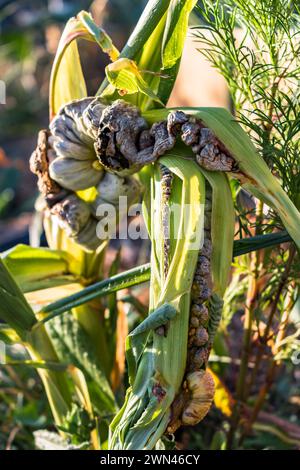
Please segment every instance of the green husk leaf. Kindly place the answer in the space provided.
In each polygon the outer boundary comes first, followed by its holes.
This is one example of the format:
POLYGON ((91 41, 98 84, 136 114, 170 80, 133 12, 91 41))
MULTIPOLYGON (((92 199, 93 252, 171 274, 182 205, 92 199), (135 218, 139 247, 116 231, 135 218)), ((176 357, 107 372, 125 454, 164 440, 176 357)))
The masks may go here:
POLYGON ((145 95, 152 100, 156 101, 163 106, 163 104, 160 100, 158 96, 154 93, 143 78, 140 72, 136 63, 132 60, 125 58, 120 58, 105 68, 106 75, 109 82, 123 95, 130 94, 134 94, 139 92, 145 95))
POLYGON ((54 284, 70 283, 70 277, 62 277, 69 272, 69 255, 62 251, 56 250, 52 250, 45 248, 35 248, 25 245, 20 244, 7 251, 2 253, 1 257, 5 266, 9 269, 22 292, 28 292, 48 287, 54 284))
POLYGON ((87 96, 87 91, 80 60, 77 43, 74 39, 85 34, 83 30, 80 31, 80 24, 76 18, 71 18, 66 25, 61 37, 55 57, 51 72, 50 83, 49 98, 50 118, 54 117, 60 108, 65 104, 75 99, 79 99, 87 96))
POLYGON ((0 258, 0 318, 16 331, 19 336, 22 337, 26 336, 26 331, 30 331, 33 326, 37 321, 31 308, 17 284, 2 260, 0 258))
POLYGON ((47 324, 47 328, 56 351, 59 358, 62 362, 72 364, 79 368, 84 373, 90 387, 90 392, 98 404, 99 409, 105 414, 113 412, 116 410, 115 400, 101 363, 95 359, 95 352, 91 343, 89 337, 80 324, 72 315, 65 315, 56 318, 47 324))
POLYGON ((87 91, 79 54, 77 44, 77 39, 83 39, 96 42, 105 53, 109 54, 110 58, 114 61, 118 56, 118 52, 111 40, 105 31, 96 25, 92 19, 91 15, 85 11, 81 11, 76 17, 70 19, 67 23, 61 37, 55 57, 51 72, 49 97, 50 119, 54 116, 63 105, 75 99, 83 98, 87 96, 87 91))
MULTIPOLYGON (((37 370, 42 380, 53 415, 56 424, 61 425, 71 406, 72 401, 68 378, 64 369, 59 370, 55 370, 48 368, 39 368, 37 370)), ((26 347, 30 355, 32 361, 38 363, 44 362, 57 364, 59 360, 47 333, 43 325, 38 329, 34 330, 27 335, 26 342, 26 347)))

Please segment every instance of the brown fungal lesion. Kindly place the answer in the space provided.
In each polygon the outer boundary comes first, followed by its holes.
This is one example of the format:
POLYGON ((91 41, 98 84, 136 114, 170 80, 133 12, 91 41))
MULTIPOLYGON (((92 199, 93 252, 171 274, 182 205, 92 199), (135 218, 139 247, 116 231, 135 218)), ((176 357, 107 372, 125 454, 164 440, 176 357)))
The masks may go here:
POLYGON ((72 191, 84 190, 99 184, 105 170, 121 176, 126 176, 138 171, 145 165, 152 163, 174 147, 178 139, 191 148, 199 165, 208 170, 233 172, 238 170, 235 160, 211 130, 206 127, 200 120, 181 111, 171 111, 166 119, 155 123, 149 128, 146 120, 142 117, 138 108, 122 100, 118 100, 109 106, 104 105, 100 97, 88 97, 80 100, 75 100, 61 108, 56 117, 51 121, 48 133, 48 142, 55 153, 55 158, 51 159, 48 171, 52 180, 57 182, 60 186, 72 191))
POLYGON ((211 205, 212 194, 211 189, 207 183, 206 192, 205 213, 207 220, 207 224, 204 228, 204 238, 202 247, 199 252, 197 263, 191 290, 191 299, 190 320, 188 346, 188 358, 187 373, 205 368, 206 366, 210 350, 210 345, 208 329, 209 317, 209 312, 208 307, 212 292, 211 261, 212 248, 211 239, 211 214, 212 204, 211 205))
POLYGON ((65 197, 67 193, 59 184, 52 179, 49 173, 49 161, 55 157, 55 153, 49 141, 49 131, 44 129, 39 131, 38 135, 37 146, 30 158, 30 170, 38 177, 38 187, 41 194, 44 198, 49 208, 57 202, 65 197))
POLYGON ((236 162, 225 147, 219 140, 211 129, 207 128, 201 121, 191 116, 182 126, 181 131, 181 138, 184 143, 192 148, 192 152, 196 154, 196 160, 199 165, 205 169, 211 171, 217 171, 232 172, 239 171, 236 162))
POLYGON ((170 207, 169 203, 171 195, 173 178, 173 174, 165 165, 160 165, 161 179, 161 200, 162 206, 161 216, 162 220, 163 240, 163 271, 164 279, 166 279, 168 274, 169 269, 170 253, 170 207))
POLYGON ((117 172, 121 174, 128 174, 138 171, 144 164, 156 160, 153 156, 153 142, 151 134, 147 131, 148 127, 145 119, 141 116, 138 108, 129 104, 122 100, 117 100, 111 105, 105 108, 102 113, 99 123, 97 137, 95 144, 96 154, 101 164, 106 169, 117 172))
POLYGON ((189 426, 187 425, 193 426, 200 422, 207 414, 212 404, 215 391, 215 387, 213 377, 209 371, 199 370, 187 374, 182 386, 181 394, 176 397, 172 405, 172 416, 167 428, 167 433, 172 434, 182 425, 189 426))
POLYGON ((30 169, 38 178, 38 187, 43 199, 42 207, 44 211, 45 217, 53 217, 70 238, 79 243, 89 250, 96 249, 100 242, 95 236, 97 220, 92 216, 90 206, 79 198, 75 193, 64 188, 53 179, 49 170, 51 163, 56 157, 56 153, 51 144, 50 133, 48 130, 41 130, 38 135, 37 147, 33 152, 30 158, 30 169))
POLYGON ((145 120, 140 114, 137 108, 121 100, 117 100, 112 105, 105 108, 101 116, 95 149, 100 162, 106 169, 124 174, 137 171, 144 165, 154 162, 175 146, 176 140, 180 137, 184 144, 191 147, 196 156, 196 160, 200 166, 211 171, 217 171, 234 172, 239 170, 234 159, 212 131, 203 124, 200 120, 181 111, 174 111, 170 112, 167 119, 154 123, 149 130, 145 120))
MULTIPOLYGON (((119 210, 116 219, 117 224, 120 218, 119 197, 127 197, 127 205, 136 202, 141 192, 141 186, 136 179, 130 176, 123 176, 105 172, 98 160, 94 147, 99 130, 99 124, 105 107, 99 98, 84 98, 65 105, 51 122, 49 130, 43 130, 39 132, 37 147, 30 158, 30 169, 38 176, 38 185, 44 203, 39 205, 47 218, 52 218, 65 232, 67 236, 79 244, 88 251, 97 249, 102 240, 97 237, 97 228, 103 217, 97 215, 97 207, 103 203, 114 205, 119 210), (85 202, 75 192, 93 187, 97 189, 98 196, 90 203, 85 202)), ((143 145, 147 145, 147 136, 143 135, 143 145)))

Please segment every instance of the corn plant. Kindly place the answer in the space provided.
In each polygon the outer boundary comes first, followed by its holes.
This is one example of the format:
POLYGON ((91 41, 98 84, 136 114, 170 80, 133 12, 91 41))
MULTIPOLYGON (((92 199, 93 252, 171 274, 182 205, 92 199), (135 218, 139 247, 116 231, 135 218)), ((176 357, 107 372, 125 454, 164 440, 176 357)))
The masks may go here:
POLYGON ((172 435, 182 425, 196 425, 207 414, 214 397, 214 379, 206 366, 222 313, 224 295, 230 275, 232 256, 277 243, 283 239, 292 240, 296 248, 300 247, 299 213, 242 128, 227 110, 215 108, 194 108, 168 109, 166 105, 177 75, 190 15, 197 1, 167 0, 150 0, 123 50, 119 52, 106 32, 97 26, 88 12, 81 12, 67 23, 62 35, 52 69, 50 89, 50 128, 39 132, 37 147, 30 160, 31 169, 37 176, 41 196, 36 207, 42 212, 49 249, 18 247, 3 255, 1 265, 1 319, 7 323, 6 336, 22 342, 31 356, 25 363, 37 368, 43 381, 55 423, 63 438, 71 436, 73 444, 98 449, 151 449, 162 445, 163 436, 172 435), (125 197, 130 205, 142 197, 145 221, 151 241, 151 264, 117 275, 118 260, 112 265, 110 279, 103 279, 103 264, 109 239, 114 234, 104 230, 109 221, 100 209, 109 203, 118 210, 117 222, 124 216, 118 197, 125 197), (231 182, 245 188, 277 212, 286 230, 234 244, 235 213, 231 182), (124 340, 118 326, 118 317, 122 315, 116 296, 116 291, 150 279, 149 315, 127 335, 125 345, 129 386, 122 404, 119 399, 121 378, 116 365, 117 343, 124 340), (77 45, 79 39, 96 42, 112 61, 106 68, 106 77, 95 96, 88 97, 77 45), (45 292, 52 297, 52 303, 44 299, 45 292))

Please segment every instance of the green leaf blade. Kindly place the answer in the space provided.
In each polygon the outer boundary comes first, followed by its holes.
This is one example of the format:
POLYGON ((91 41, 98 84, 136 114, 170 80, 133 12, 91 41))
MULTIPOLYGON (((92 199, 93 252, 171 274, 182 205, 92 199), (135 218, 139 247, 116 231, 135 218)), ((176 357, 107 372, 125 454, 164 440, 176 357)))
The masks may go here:
POLYGON ((14 280, 12 276, 1 259, 0 260, 0 318, 16 330, 17 333, 22 337, 29 331, 37 321, 33 312, 21 291, 14 280))

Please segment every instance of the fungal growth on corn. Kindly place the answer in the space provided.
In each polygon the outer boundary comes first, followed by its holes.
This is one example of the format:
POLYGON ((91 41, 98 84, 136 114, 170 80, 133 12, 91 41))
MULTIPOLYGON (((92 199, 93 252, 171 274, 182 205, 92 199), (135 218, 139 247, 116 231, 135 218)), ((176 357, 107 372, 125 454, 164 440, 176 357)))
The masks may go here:
MULTIPOLYGON (((152 163, 174 147, 178 139, 190 147, 198 164, 206 170, 232 172, 239 171, 236 162, 212 131, 199 120, 180 111, 170 111, 167 119, 154 123, 150 128, 137 108, 119 99, 109 106, 104 106, 100 97, 76 100, 63 107, 51 123, 49 131, 41 131, 37 148, 31 158, 31 169, 38 177, 40 190, 45 200, 46 213, 55 219, 68 236, 88 250, 96 250, 101 241, 96 235, 98 229, 108 223, 101 209, 107 204, 111 204, 117 209, 116 214, 121 217, 120 197, 125 197, 128 205, 136 202, 141 192, 141 186, 133 175, 145 165, 152 163), (90 202, 83 201, 76 192, 95 187, 96 197, 90 202)), ((213 380, 206 368, 215 332, 218 326, 222 309, 222 300, 213 291, 211 268, 212 244, 211 236, 212 194, 211 188, 207 182, 206 191, 203 245, 199 252, 198 259, 191 289, 191 301, 188 340, 187 362, 184 382, 172 406, 172 415, 167 432, 174 432, 181 424, 195 424, 205 416, 211 404, 213 396, 213 380)), ((170 211, 169 202, 172 190, 173 174, 165 165, 160 165, 161 179, 161 212, 163 232, 163 279, 167 278, 170 259, 170 211)), ((166 336, 168 331, 168 324, 156 329, 156 334, 166 336)))
POLYGON ((50 175, 54 181, 58 182, 63 187, 75 191, 87 189, 98 184, 103 176, 103 168, 99 165, 94 147, 98 128, 96 124, 100 119, 104 107, 98 98, 86 98, 81 100, 76 100, 64 106, 50 124, 50 129, 51 135, 49 139, 56 153, 56 157, 51 161, 49 169, 50 175))
POLYGON ((212 249, 211 236, 211 224, 212 194, 211 189, 207 183, 206 191, 204 229, 204 238, 203 245, 199 252, 198 258, 191 291, 191 300, 190 321, 188 345, 188 355, 189 361, 187 371, 195 371, 205 367, 209 356, 210 348, 208 329, 209 316, 208 303, 212 293, 211 260, 212 249))
POLYGON ((186 390, 185 392, 187 396, 187 401, 182 414, 182 424, 194 426, 205 417, 211 407, 214 396, 215 389, 213 377, 208 371, 201 370, 199 371, 193 372, 187 375, 186 381, 184 385, 186 390))
MULTIPOLYGON (((195 153, 198 164, 209 170, 228 171, 235 171, 236 165, 233 159, 211 131, 198 120, 180 111, 170 112, 167 119, 154 123, 150 129, 137 107, 119 99, 109 106, 105 106, 99 97, 89 97, 69 103, 62 108, 51 122, 49 131, 40 131, 37 148, 31 158, 31 169, 38 177, 40 191, 44 197, 48 213, 55 217, 60 227, 64 229, 68 236, 88 250, 95 250, 101 241, 96 237, 96 228, 107 220, 98 209, 101 204, 113 204, 120 219, 123 214, 118 202, 121 196, 127 197, 127 206, 137 201, 142 188, 132 174, 139 171, 143 166, 152 163, 174 147, 179 137, 195 153), (95 187, 98 196, 90 203, 81 200, 76 192, 95 187)), ((209 267, 209 259, 202 253, 199 260, 196 276, 200 276, 194 296, 198 296, 201 288, 202 298, 209 297, 209 286, 201 272, 209 267)), ((169 215, 168 199, 172 182, 172 174, 165 168, 161 166, 163 195, 165 200, 162 217, 167 219, 169 215)), ((168 224, 164 222, 164 251, 165 255, 164 276, 167 276, 169 244, 168 224)), ((195 331, 196 339, 191 344, 191 348, 204 341, 206 331, 201 323, 195 331)), ((209 250, 209 237, 203 249, 209 250)), ((196 357, 205 355, 197 352, 196 357)), ((195 315, 192 322, 197 323, 195 315)))
MULTIPOLYGON (((126 207, 138 201, 141 191, 141 186, 135 178, 120 172, 109 173, 99 161, 96 150, 98 135, 101 129, 99 125, 102 115, 106 121, 105 108, 100 99, 96 98, 86 98, 81 100, 76 100, 63 107, 51 123, 49 131, 40 131, 36 150, 32 154, 30 162, 31 171, 38 176, 38 187, 44 199, 43 209, 46 217, 52 217, 65 232, 67 236, 89 251, 96 250, 102 240, 97 237, 97 233, 103 233, 107 224, 107 219, 99 209, 100 205, 109 204, 115 206, 116 224, 126 213, 126 207), (89 204, 77 196, 77 191, 91 188, 95 187, 97 195, 89 204), (120 203, 122 197, 126 199, 127 206, 120 203)), ((127 105, 127 123, 130 115, 138 116, 138 111, 134 108, 127 105)), ((139 118, 138 129, 144 129, 145 125, 143 118, 139 118)), ((130 137, 134 140, 134 132, 130 137)), ((145 135, 141 138, 146 141, 145 135)))
POLYGON ((122 100, 118 100, 109 106, 105 106, 99 97, 76 100, 64 106, 50 124, 50 135, 49 139, 57 155, 50 165, 49 171, 52 178, 62 186, 73 191, 83 190, 99 184, 104 170, 112 172, 122 176, 127 176, 140 170, 143 166, 154 162, 160 157, 175 146, 177 138, 181 137, 184 144, 191 147, 196 156, 198 164, 208 170, 226 171, 230 172, 238 170, 236 163, 222 144, 210 129, 206 128, 202 122, 180 111, 169 112, 168 119, 154 123, 150 129, 146 121, 141 115, 138 108, 122 100))
POLYGON ((49 134, 47 130, 40 130, 38 136, 37 146, 30 159, 30 169, 38 178, 38 187, 41 194, 45 199, 46 203, 50 207, 65 197, 68 193, 68 191, 62 189, 60 185, 55 182, 50 176, 49 171, 49 159, 53 158, 54 152, 49 142, 49 134))
POLYGON ((152 153, 152 141, 151 136, 147 130, 148 126, 144 118, 142 118, 138 109, 122 100, 117 100, 112 105, 107 107, 103 112, 100 119, 95 146, 97 156, 101 164, 105 169, 118 172, 120 174, 130 174, 139 170, 143 165, 154 161, 152 153))
POLYGON ((207 182, 206 189, 204 231, 204 236, 203 245, 199 252, 191 290, 191 301, 188 340, 187 363, 185 377, 182 388, 172 406, 172 416, 168 428, 170 434, 174 433, 182 424, 187 425, 194 425, 201 421, 207 413, 212 403, 214 386, 213 379, 209 372, 205 371, 213 341, 213 335, 217 326, 217 320, 213 313, 214 321, 211 322, 211 307, 210 303, 212 296, 211 256, 212 252, 211 232, 212 191, 207 182), (209 328, 210 323, 213 326, 209 328))
POLYGON ((48 131, 44 130, 39 132, 38 140, 38 144, 30 159, 30 170, 38 176, 38 185, 43 200, 41 204, 45 217, 54 217, 59 225, 66 233, 66 235, 89 250, 95 250, 99 244, 99 240, 95 237, 97 221, 93 216, 91 208, 89 204, 80 199, 76 194, 61 186, 51 177, 49 162, 54 159, 56 154, 51 145, 48 131))
POLYGON ((223 144, 218 140, 213 131, 206 127, 200 120, 188 115, 181 111, 173 111, 168 116, 168 122, 167 126, 169 135, 176 137, 180 135, 183 143, 191 148, 196 157, 197 163, 206 170, 215 171, 234 172, 238 171, 238 166, 223 144))
POLYGON ((162 204, 162 215, 161 213, 162 220, 163 234, 163 238, 164 266, 164 279, 166 279, 168 273, 169 267, 170 239, 170 223, 169 225, 170 217, 170 211, 169 202, 171 194, 173 175, 171 171, 166 167, 164 165, 160 165, 161 177, 162 204))

